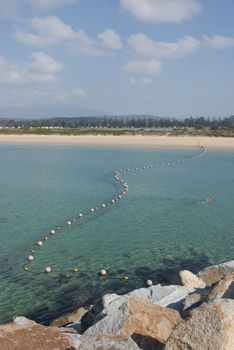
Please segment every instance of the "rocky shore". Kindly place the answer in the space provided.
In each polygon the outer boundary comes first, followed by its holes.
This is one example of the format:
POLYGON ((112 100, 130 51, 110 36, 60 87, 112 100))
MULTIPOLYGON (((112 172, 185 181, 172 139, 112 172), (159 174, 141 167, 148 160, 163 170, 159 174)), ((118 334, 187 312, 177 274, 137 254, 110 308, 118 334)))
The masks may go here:
POLYGON ((97 301, 88 309, 80 308, 70 314, 55 320, 48 327, 40 325, 24 317, 16 317, 13 322, 5 325, 0 325, 0 350, 114 350, 135 350, 139 349, 148 350, 234 350, 234 260, 221 264, 207 267, 196 275, 189 271, 185 270, 179 272, 181 285, 175 285, 163 286, 159 284, 146 288, 137 289, 125 295, 109 294, 104 295, 102 299, 97 301))

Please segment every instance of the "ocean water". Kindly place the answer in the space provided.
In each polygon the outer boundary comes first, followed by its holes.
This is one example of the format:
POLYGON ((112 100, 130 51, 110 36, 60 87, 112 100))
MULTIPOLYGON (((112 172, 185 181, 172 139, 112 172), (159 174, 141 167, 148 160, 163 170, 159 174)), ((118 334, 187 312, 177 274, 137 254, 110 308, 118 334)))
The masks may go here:
POLYGON ((147 279, 152 279, 156 283, 175 283, 178 270, 186 268, 196 272, 205 266, 234 258, 234 200, 234 152, 210 151, 199 159, 186 162, 180 165, 131 173, 124 173, 123 178, 129 185, 128 196, 111 207, 89 216, 51 236, 36 253, 34 261, 27 265, 27 258, 36 242, 47 235, 49 231, 93 207, 100 207, 101 203, 109 201, 119 193, 121 187, 113 180, 113 170, 123 168, 131 168, 150 164, 176 160, 195 153, 195 149, 179 150, 84 147, 79 146, 17 145, 0 145, 0 322, 7 322, 17 315, 25 315, 40 322, 45 323, 82 305, 91 303, 106 292, 121 293, 144 286, 147 279), (97 273, 103 268, 108 271, 108 278, 100 278, 97 273), (53 270, 50 274, 43 273, 45 266, 51 266, 53 270), (203 202, 209 196, 214 199, 212 203, 203 202), (79 273, 71 272, 74 267, 79 267, 79 273), (25 265, 30 266, 28 273, 23 270, 25 265), (128 276, 128 281, 124 280, 123 276, 128 276))

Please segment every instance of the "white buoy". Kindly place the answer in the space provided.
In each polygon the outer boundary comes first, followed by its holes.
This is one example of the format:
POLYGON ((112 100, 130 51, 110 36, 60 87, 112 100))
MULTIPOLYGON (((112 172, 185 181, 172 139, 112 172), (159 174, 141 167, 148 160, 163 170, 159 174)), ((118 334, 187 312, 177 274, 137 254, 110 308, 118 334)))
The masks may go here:
POLYGON ((67 221, 67 225, 71 225, 71 221, 67 221))
POLYGON ((51 230, 50 232, 51 234, 55 234, 55 230, 51 230))
POLYGON ((100 272, 101 277, 102 276, 106 276, 107 275, 107 271, 104 269, 103 268, 100 272))
POLYGON ((90 211, 93 212, 94 212, 94 208, 91 208, 90 211))
POLYGON ((38 241, 37 245, 40 246, 44 245, 43 244, 43 242, 42 241, 38 241))
POLYGON ((120 195, 117 197, 120 199, 123 197, 120 195))
POLYGON ((51 267, 46 267, 45 269, 45 273, 49 273, 53 271, 52 270, 51 267))
POLYGON ((79 213, 79 217, 82 218, 83 216, 83 214, 81 213, 79 213))
POLYGON ((146 282, 148 287, 152 286, 153 284, 152 280, 147 280, 147 282, 146 282))
POLYGON ((31 255, 28 256, 28 261, 33 261, 34 259, 35 258, 31 255))
POLYGON ((114 198, 113 200, 112 198, 111 203, 114 204, 115 202, 114 198))
POLYGON ((105 208, 107 206, 104 204, 102 204, 102 208, 105 208))

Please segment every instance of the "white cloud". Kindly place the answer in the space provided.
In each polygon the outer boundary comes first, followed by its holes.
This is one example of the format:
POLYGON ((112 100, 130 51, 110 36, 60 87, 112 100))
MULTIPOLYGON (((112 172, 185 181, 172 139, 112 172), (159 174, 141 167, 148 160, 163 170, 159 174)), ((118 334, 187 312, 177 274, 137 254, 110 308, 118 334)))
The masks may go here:
POLYGON ((124 47, 119 36, 114 30, 110 29, 106 29, 104 32, 99 34, 98 37, 98 38, 102 40, 105 45, 109 48, 113 50, 118 50, 124 47))
POLYGON ((84 30, 75 30, 70 26, 66 24, 56 16, 48 16, 44 17, 37 17, 33 18, 29 21, 29 25, 33 32, 29 31, 15 30, 14 36, 16 40, 25 44, 41 47, 45 47, 60 43, 61 42, 65 42, 67 48, 71 51, 79 54, 91 56, 105 56, 112 55, 113 51, 122 48, 122 43, 117 33, 111 29, 107 29, 102 33, 99 34, 97 38, 92 38, 87 35, 84 30))
POLYGON ((204 37, 204 45, 215 49, 224 49, 234 47, 234 37, 229 37, 217 35, 211 37, 207 36, 204 37))
POLYGON ((128 63, 123 67, 126 72, 133 74, 141 74, 154 75, 160 73, 160 72, 162 68, 161 62, 160 62, 157 60, 152 59, 150 60, 136 60, 128 62, 128 63))
POLYGON ((68 47, 70 51, 80 54, 90 56, 103 56, 107 54, 106 52, 97 40, 89 37, 83 30, 79 30, 76 34, 74 40, 70 41, 67 46, 68 47))
POLYGON ((198 14, 201 10, 201 5, 199 1, 195 0, 120 0, 120 3, 123 9, 131 13, 131 15, 138 19, 142 21, 149 22, 167 22, 178 23, 182 21, 190 19, 194 15, 198 14))
POLYGON ((47 46, 58 43, 63 40, 71 40, 75 38, 76 34, 70 26, 63 23, 58 17, 54 16, 47 16, 43 18, 36 17, 31 19, 29 23, 32 29, 37 32, 36 34, 28 32, 25 32, 17 30, 14 35, 17 40, 25 44, 33 45, 38 46, 47 46))
POLYGON ((183 38, 175 42, 156 42, 151 39, 143 33, 139 33, 130 36, 128 40, 130 46, 137 54, 141 56, 154 58, 159 59, 169 59, 180 58, 184 56, 188 55, 196 51, 201 45, 200 41, 190 36, 183 37, 183 38))
POLYGON ((4 58, 0 55, 0 83, 6 84, 17 85, 23 84, 42 83, 53 84, 57 82, 57 76, 54 74, 58 72, 63 68, 63 65, 55 60, 50 56, 42 52, 36 52, 31 55, 31 61, 24 66, 14 63, 9 62, 4 58))
POLYGON ((71 90, 71 94, 76 97, 81 98, 85 98, 87 95, 87 93, 84 89, 80 88, 75 88, 71 90))
POLYGON ((37 72, 53 74, 58 72, 62 70, 63 66, 64 65, 58 62, 51 56, 42 52, 35 52, 31 54, 31 57, 32 61, 27 67, 28 71, 37 71, 37 72))

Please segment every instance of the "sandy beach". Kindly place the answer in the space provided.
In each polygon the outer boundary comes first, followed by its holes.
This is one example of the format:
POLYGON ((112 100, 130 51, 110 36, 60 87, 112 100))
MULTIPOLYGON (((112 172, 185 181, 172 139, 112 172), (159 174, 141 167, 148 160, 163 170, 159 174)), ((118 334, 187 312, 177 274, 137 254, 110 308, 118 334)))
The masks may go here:
POLYGON ((135 147, 158 148, 191 148, 203 145, 206 149, 234 150, 234 138, 216 137, 204 137, 180 136, 176 137, 170 136, 113 136, 110 135, 106 136, 101 135, 69 136, 51 135, 47 136, 43 135, 0 135, 0 144, 23 144, 27 145, 34 144, 75 145, 111 146, 118 147, 135 147))

